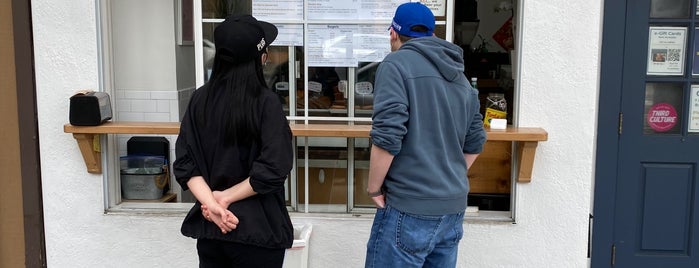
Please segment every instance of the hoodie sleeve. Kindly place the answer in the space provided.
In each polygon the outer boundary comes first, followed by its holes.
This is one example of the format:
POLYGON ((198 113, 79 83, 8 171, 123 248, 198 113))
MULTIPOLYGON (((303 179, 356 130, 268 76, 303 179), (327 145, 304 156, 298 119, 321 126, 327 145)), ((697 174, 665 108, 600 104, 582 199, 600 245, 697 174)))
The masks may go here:
POLYGON ((292 136, 289 124, 283 112, 280 101, 275 96, 266 98, 264 105, 260 130, 261 135, 260 140, 260 155, 253 161, 250 173, 250 183, 254 191, 259 194, 263 194, 276 191, 284 187, 284 183, 292 168, 293 158, 292 136))
POLYGON ((463 152, 467 154, 479 154, 483 150, 483 146, 486 141, 486 133, 483 126, 483 117, 480 112, 480 103, 478 98, 478 94, 476 90, 471 88, 471 94, 476 95, 472 98, 471 105, 471 111, 472 115, 471 122, 468 133, 465 138, 465 142, 463 148, 463 152))
POLYGON ((179 183, 183 190, 188 190, 187 182, 193 177, 202 175, 195 161, 195 154, 190 145, 191 142, 193 142, 192 138, 197 134, 194 131, 193 122, 191 119, 191 111, 186 111, 180 127, 180 131, 176 141, 176 159, 173 163, 173 173, 178 183, 179 183))
POLYGON ((393 155, 397 155, 401 150, 403 137, 407 134, 407 124, 409 117, 409 104, 403 79, 396 64, 389 61, 384 61, 378 68, 376 74, 377 79, 375 84, 374 97, 374 107, 372 118, 372 129, 370 133, 372 143, 384 149, 393 155))

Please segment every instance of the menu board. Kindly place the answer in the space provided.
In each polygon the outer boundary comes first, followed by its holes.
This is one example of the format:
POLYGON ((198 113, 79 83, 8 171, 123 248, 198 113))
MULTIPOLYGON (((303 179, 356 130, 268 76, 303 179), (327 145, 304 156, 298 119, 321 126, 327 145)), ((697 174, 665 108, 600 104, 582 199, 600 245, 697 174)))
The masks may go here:
POLYGON ((303 46, 303 25, 299 24, 274 24, 278 29, 278 36, 272 44, 274 46, 303 46))
POLYGON ((312 20, 355 20, 359 19, 374 20, 390 20, 393 16, 398 5, 411 1, 407 0, 307 0, 307 19, 312 20))
POLYGON ((420 0, 421 3, 430 8, 433 13, 435 17, 445 16, 446 10, 445 0, 420 0))
POLYGON ((358 19, 389 20, 393 18, 396 9, 399 5, 411 1, 407 0, 392 0, 388 1, 384 0, 361 0, 361 5, 359 6, 358 19))
POLYGON ((309 66, 340 67, 356 67, 358 63, 357 59, 353 57, 353 34, 358 29, 357 25, 342 25, 320 24, 318 25, 308 25, 306 50, 307 50, 307 60, 309 66))
POLYGON ((254 0, 252 3, 252 15, 260 20, 269 21, 298 20, 303 20, 303 0, 254 0))
POLYGON ((384 25, 360 25, 357 33, 353 34, 354 38, 353 56, 360 62, 378 62, 382 61, 384 57, 390 53, 390 36, 384 25))
MULTIPOLYGON (((308 20, 352 20, 356 19, 379 20, 390 20, 393 16, 396 9, 400 4, 408 2, 421 2, 432 10, 433 14, 438 17, 445 16, 446 10, 446 0, 341 0, 307 0, 308 6, 308 20)), ((294 21, 303 20, 304 0, 252 0, 252 15, 261 20, 274 21, 294 21)))
POLYGON ((252 0, 252 6, 253 16, 261 20, 274 22, 279 30, 279 35, 273 43, 274 46, 305 46, 309 66, 326 67, 357 67, 359 62, 380 62, 390 51, 390 38, 387 29, 398 5, 409 2, 421 2, 430 8, 436 16, 444 16, 446 5, 444 0, 273 0, 252 0), (366 21, 385 21, 385 25, 381 23, 366 24, 366 21), (364 24, 346 24, 361 20, 364 24))
POLYGON ((647 75, 684 75, 684 63, 687 34, 687 28, 683 27, 649 27, 649 34, 648 51, 647 62, 647 75))
POLYGON ((306 47, 308 55, 308 66, 331 67, 329 66, 357 67, 359 62, 378 62, 382 61, 384 57, 390 53, 390 37, 386 30, 386 25, 360 25, 346 24, 342 25, 326 24, 313 24, 308 26, 306 33, 308 38, 306 47))

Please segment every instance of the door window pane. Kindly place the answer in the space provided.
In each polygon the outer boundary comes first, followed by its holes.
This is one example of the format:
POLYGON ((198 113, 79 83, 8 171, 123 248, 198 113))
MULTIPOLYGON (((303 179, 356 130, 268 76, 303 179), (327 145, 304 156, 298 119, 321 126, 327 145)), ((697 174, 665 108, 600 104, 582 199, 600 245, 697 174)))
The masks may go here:
POLYGON ((688 18, 690 13, 689 14, 690 6, 690 0, 651 0, 651 5, 650 18, 688 18))
POLYGON ((695 28, 694 31, 694 39, 692 43, 692 50, 689 52, 692 53, 692 54, 688 60, 690 60, 692 64, 692 75, 695 76, 699 75, 699 37, 697 37, 697 34, 699 34, 699 28, 695 28))
POLYGON ((689 111, 689 115, 688 132, 693 133, 699 133, 699 85, 692 85, 690 96, 690 100, 689 104, 690 108, 689 111))
POLYGON ((644 109, 644 126, 643 130, 645 135, 662 134, 680 134, 681 129, 682 115, 683 110, 682 106, 683 100, 683 87, 681 83, 648 83, 646 86, 644 109))

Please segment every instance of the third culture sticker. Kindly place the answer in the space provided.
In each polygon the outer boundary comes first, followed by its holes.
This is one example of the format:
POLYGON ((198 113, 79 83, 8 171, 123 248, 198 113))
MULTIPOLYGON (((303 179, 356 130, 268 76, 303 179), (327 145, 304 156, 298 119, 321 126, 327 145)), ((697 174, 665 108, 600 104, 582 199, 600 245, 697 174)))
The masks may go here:
POLYGON ((647 116, 647 120, 650 127, 654 130, 658 132, 665 132, 671 129, 676 125, 677 121, 677 113, 674 107, 667 103, 659 103, 652 106, 649 111, 647 116))

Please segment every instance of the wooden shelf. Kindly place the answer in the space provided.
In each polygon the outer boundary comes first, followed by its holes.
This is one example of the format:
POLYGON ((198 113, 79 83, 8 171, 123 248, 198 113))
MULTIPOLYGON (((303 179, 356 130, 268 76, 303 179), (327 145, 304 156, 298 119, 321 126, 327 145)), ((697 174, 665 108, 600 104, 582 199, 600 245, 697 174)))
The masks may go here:
MULTIPOLYGON (((98 126, 76 126, 69 124, 64 124, 64 133, 72 133, 78 144, 89 173, 101 174, 101 155, 99 141, 99 135, 104 134, 152 134, 175 135, 179 133, 179 122, 107 122, 98 126)), ((504 130, 493 130, 486 128, 488 141, 505 141, 517 143, 516 152, 518 161, 517 182, 530 182, 536 148, 539 141, 547 141, 548 133, 541 128, 509 127, 504 130)), ((291 123, 290 127, 294 136, 301 137, 341 137, 368 138, 372 125, 311 124, 299 124, 291 123)))
POLYGON ((290 127, 294 136, 303 137, 345 137, 364 138, 368 138, 371 129, 371 125, 350 125, 328 124, 290 124, 290 127))
POLYGON ((162 134, 175 135, 179 134, 180 122, 107 122, 98 126, 77 126, 69 124, 64 125, 64 132, 69 133, 94 134, 162 134))

